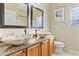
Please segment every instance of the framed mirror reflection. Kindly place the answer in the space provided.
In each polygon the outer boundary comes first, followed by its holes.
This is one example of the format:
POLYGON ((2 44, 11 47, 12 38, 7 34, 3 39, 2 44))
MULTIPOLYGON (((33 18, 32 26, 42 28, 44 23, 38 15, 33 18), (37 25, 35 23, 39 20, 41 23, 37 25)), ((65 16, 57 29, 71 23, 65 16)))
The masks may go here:
POLYGON ((0 26, 0 27, 7 28, 23 28, 28 27, 28 21, 29 11, 29 7, 27 3, 0 3, 1 8, 0 11, 0 16, 1 14, 0 19, 0 23, 1 21, 0 26))
POLYGON ((31 7, 31 28, 41 28, 42 30, 43 26, 43 12, 44 14, 43 10, 42 10, 39 8, 32 6, 31 7))

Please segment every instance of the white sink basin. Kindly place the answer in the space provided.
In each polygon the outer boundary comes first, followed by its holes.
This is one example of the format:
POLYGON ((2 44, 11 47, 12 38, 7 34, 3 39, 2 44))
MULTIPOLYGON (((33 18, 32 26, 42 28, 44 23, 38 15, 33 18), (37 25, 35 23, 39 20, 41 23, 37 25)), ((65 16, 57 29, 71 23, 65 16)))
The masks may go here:
POLYGON ((37 33, 39 36, 43 38, 51 34, 50 32, 41 32, 37 33))
POLYGON ((20 45, 24 43, 25 41, 29 41, 28 40, 25 36, 7 36, 9 37, 5 37, 0 40, 2 41, 6 44, 15 45, 20 45))
POLYGON ((37 34, 41 37, 46 37, 48 35, 46 34, 37 34))

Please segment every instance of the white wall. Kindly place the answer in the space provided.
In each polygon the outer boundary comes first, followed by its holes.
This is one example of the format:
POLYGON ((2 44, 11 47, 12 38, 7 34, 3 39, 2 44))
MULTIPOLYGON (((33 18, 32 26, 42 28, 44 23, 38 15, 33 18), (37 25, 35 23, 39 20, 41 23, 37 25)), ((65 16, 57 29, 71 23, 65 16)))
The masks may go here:
POLYGON ((21 35, 19 34, 24 34, 24 29, 0 29, 0 38, 8 35, 14 34, 21 35))

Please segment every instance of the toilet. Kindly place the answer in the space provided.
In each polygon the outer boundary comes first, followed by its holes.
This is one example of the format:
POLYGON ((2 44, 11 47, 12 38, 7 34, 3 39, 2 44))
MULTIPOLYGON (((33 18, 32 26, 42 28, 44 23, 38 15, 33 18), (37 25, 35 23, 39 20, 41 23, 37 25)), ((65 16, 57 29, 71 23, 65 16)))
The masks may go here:
POLYGON ((63 53, 64 49, 64 43, 59 41, 54 41, 55 51, 57 53, 63 53))

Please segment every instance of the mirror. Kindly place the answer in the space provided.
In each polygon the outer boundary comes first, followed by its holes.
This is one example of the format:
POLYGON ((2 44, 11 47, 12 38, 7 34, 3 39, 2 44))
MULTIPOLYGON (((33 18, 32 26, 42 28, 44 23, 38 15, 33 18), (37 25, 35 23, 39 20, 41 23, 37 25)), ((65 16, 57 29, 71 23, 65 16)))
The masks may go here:
POLYGON ((4 6, 4 26, 11 27, 24 27, 22 28, 28 27, 28 11, 29 7, 28 9, 28 4, 24 3, 5 3, 4 6))
POLYGON ((43 28, 43 10, 40 9, 33 6, 31 6, 31 28, 43 28))

